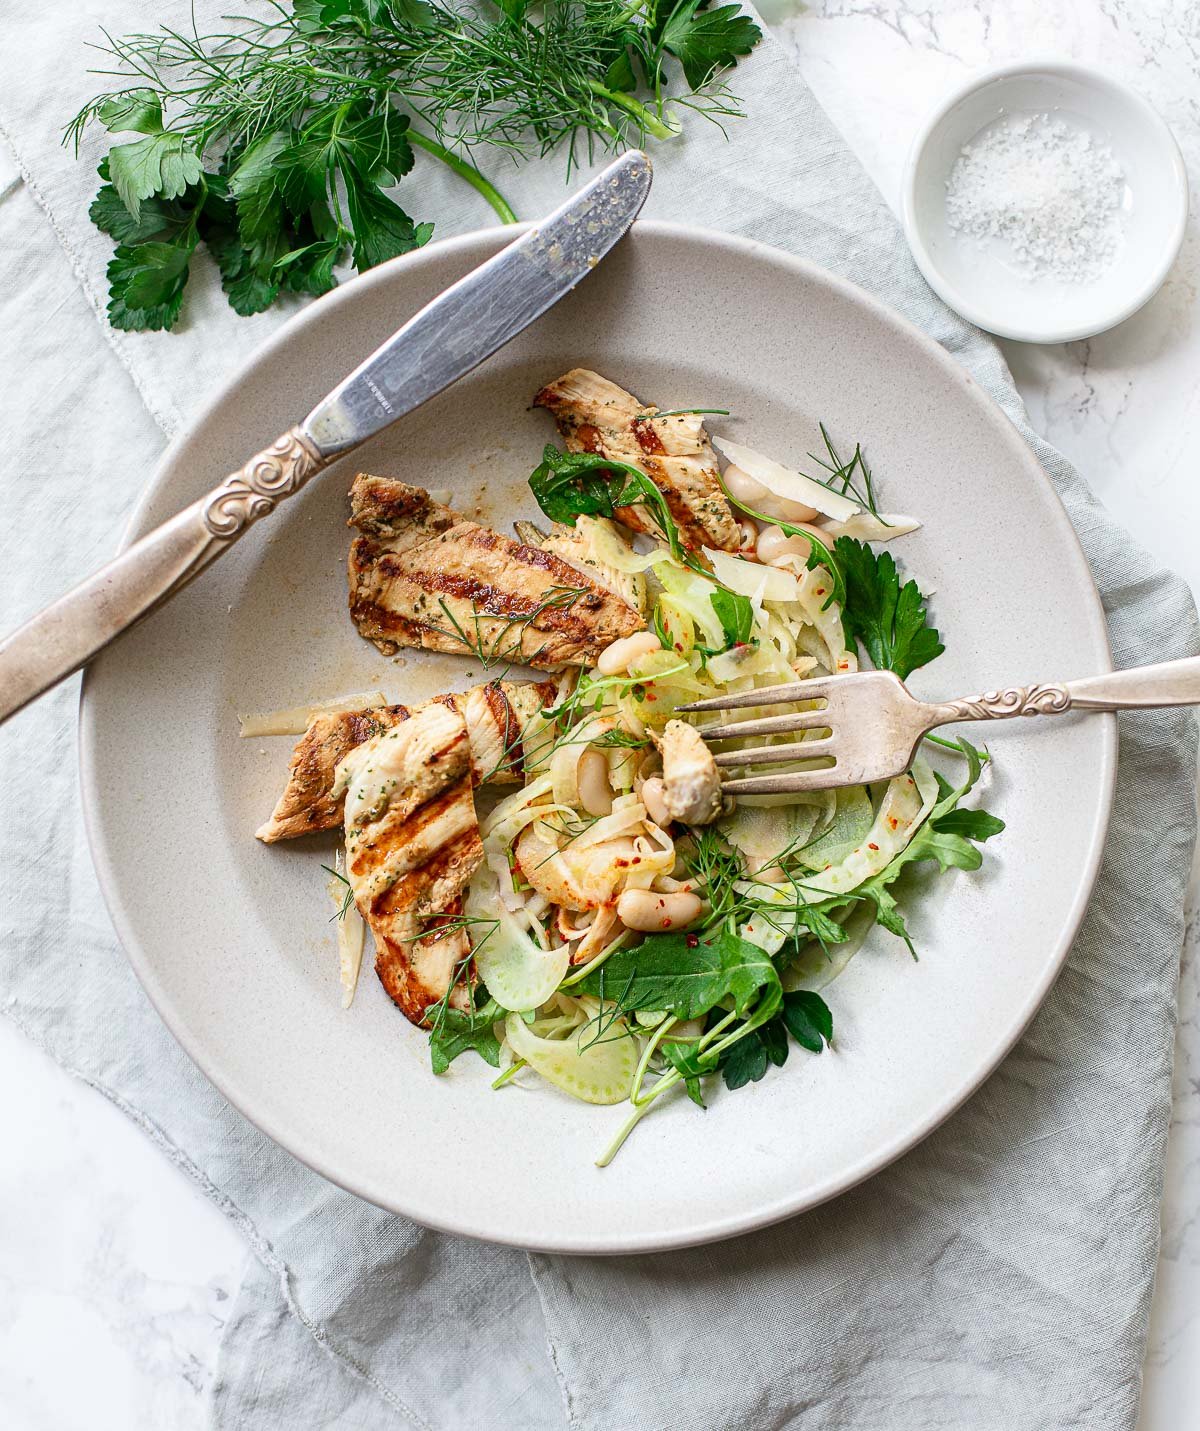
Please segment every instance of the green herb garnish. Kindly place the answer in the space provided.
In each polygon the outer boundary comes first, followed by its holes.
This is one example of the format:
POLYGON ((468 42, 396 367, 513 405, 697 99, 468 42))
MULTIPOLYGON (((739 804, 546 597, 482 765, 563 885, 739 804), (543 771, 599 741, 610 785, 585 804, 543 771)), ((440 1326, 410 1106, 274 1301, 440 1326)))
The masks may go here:
POLYGON ((674 136, 688 110, 720 122, 741 112, 719 77, 758 44, 760 28, 735 5, 707 6, 704 0, 548 0, 536 6, 521 0, 459 10, 435 0, 281 0, 210 35, 164 27, 104 42, 115 87, 85 104, 66 129, 75 147, 93 121, 121 139, 110 150, 91 217, 119 245, 109 273, 111 321, 124 329, 172 328, 179 319, 191 258, 201 241, 213 252, 231 305, 243 315, 269 307, 285 291, 319 294, 335 285, 334 268, 349 256, 359 271, 427 242, 433 225, 414 221, 389 193, 410 172, 417 147, 472 185, 504 223, 516 221, 512 208, 467 155, 489 146, 525 159, 565 148, 568 168, 586 154, 674 136))
POLYGON ((929 622, 924 598, 913 579, 901 584, 894 557, 887 551, 875 552, 868 544, 843 536, 835 542, 834 556, 845 578, 846 597, 842 607, 842 619, 848 645, 860 638, 877 670, 892 670, 902 679, 940 655, 945 649, 935 628, 929 622))

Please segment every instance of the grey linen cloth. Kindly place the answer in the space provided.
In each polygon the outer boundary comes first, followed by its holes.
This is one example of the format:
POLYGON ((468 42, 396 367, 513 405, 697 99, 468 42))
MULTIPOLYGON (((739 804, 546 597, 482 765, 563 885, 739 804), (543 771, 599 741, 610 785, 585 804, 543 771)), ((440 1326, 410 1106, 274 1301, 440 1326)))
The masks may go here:
MULTIPOLYGON (((105 915, 83 839, 74 771, 75 682, 0 730, 3 1009, 42 1049, 123 1108, 241 1229, 253 1254, 224 1331, 210 1414, 216 1427, 661 1428, 671 1431, 779 1428, 1131 1428, 1156 1254, 1185 881, 1194 840, 1195 725, 1188 712, 1123 717, 1117 799, 1098 889, 1066 969, 1014 1053, 962 1110, 916 1150, 857 1190, 801 1218, 733 1242, 671 1255, 595 1260, 524 1254, 436 1234, 352 1198, 297 1163, 230 1108, 177 1048, 136 984, 105 915)), ((104 269, 110 246, 86 221, 98 148, 77 165, 58 145, 58 127, 89 91, 84 40, 168 21, 187 26, 187 8, 116 0, 67 6, 9 0, 0 55, 0 121, 17 166, 0 178, 5 441, 0 577, 5 627, 32 611, 113 550, 122 520, 164 443, 209 392, 285 315, 234 318, 203 259, 183 330, 173 335, 117 335, 103 323, 104 269)), ((1118 666, 1196 652, 1197 616, 1185 587, 1134 547, 1064 460, 1033 433, 996 346, 944 309, 918 277, 893 220, 779 48, 768 41, 734 76, 749 117, 721 132, 695 119, 682 140, 655 148, 656 180, 648 214, 739 232, 817 261, 871 290, 923 327, 965 365, 1023 433, 1067 506, 1103 595, 1118 666)), ((405 203, 445 236, 490 222, 478 198, 420 157, 405 203)), ((563 196, 561 167, 552 163, 496 175, 525 217, 545 212, 563 196)), ((205 0, 195 10, 206 28, 223 7, 205 0)))

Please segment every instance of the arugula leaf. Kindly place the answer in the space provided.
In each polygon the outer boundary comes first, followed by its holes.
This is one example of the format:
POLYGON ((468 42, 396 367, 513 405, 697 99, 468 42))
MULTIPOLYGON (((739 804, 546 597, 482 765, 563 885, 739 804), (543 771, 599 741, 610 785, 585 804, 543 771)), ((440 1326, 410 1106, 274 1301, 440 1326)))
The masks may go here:
POLYGON ((727 648, 746 643, 750 640, 754 621, 753 605, 747 596, 719 586, 710 596, 711 605, 721 625, 727 648))
POLYGON ((801 1046, 814 1053, 821 1053, 825 1044, 831 1043, 833 1034, 832 1012, 818 994, 811 991, 796 991, 784 995, 781 1018, 788 1031, 801 1046))
POLYGON ((459 1010, 447 1005, 440 1009, 438 1017, 430 1033, 430 1049, 432 1072, 442 1074, 459 1055, 473 1049, 491 1066, 498 1067, 500 1047, 493 1031, 494 1024, 504 1017, 504 1012, 494 1000, 490 999, 481 1008, 470 1011, 459 1010))
POLYGON ((707 84, 718 70, 735 65, 738 57, 748 55, 762 37, 762 32, 750 17, 741 13, 737 4, 725 5, 713 10, 707 8, 711 0, 683 0, 671 10, 661 31, 661 45, 681 61, 687 83, 694 92, 707 84))
POLYGON ((716 1069, 719 1061, 719 1055, 700 1052, 696 1043, 680 1043, 667 1040, 659 1045, 660 1051, 668 1063, 683 1075, 686 1091, 689 1098, 701 1108, 706 1108, 702 1091, 701 1079, 716 1069))
POLYGON ((109 320, 114 328, 130 331, 170 329, 178 318, 188 274, 188 267, 195 243, 194 236, 189 243, 144 242, 135 246, 119 245, 107 269, 110 291, 108 310, 109 320))
POLYGON ((921 593, 913 579, 901 586, 895 560, 888 551, 875 552, 868 544, 843 536, 835 542, 834 553, 845 579, 846 597, 841 613, 848 644, 861 639, 877 670, 892 670, 902 678, 939 656, 945 649, 935 628, 930 625, 921 593))
POLYGON ((765 951, 723 928, 702 934, 670 933, 648 935, 641 945, 617 951, 579 985, 580 991, 617 1004, 623 1011, 664 1010, 683 1020, 699 1017, 725 998, 732 998, 736 1012, 744 1017, 762 990, 778 991, 779 976, 765 951))
POLYGON ((889 888, 908 865, 926 861, 936 861, 941 873, 956 868, 971 871, 982 864, 982 852, 976 847, 1005 829, 1004 822, 986 811, 975 809, 959 810, 958 804, 971 790, 978 779, 983 763, 983 754, 964 739, 957 743, 968 764, 967 776, 958 788, 950 788, 944 780, 938 780, 942 796, 909 844, 878 874, 857 887, 855 897, 871 901, 878 923, 905 941, 911 953, 915 950, 901 911, 889 888))
POLYGON ((663 493, 645 473, 633 465, 595 453, 567 453, 549 444, 544 449, 542 462, 529 477, 529 485, 543 512, 552 520, 574 527, 578 515, 613 516, 618 508, 639 505, 647 507, 676 559, 687 561, 687 557, 681 535, 663 493), (619 490, 613 490, 622 473, 623 483, 619 490))

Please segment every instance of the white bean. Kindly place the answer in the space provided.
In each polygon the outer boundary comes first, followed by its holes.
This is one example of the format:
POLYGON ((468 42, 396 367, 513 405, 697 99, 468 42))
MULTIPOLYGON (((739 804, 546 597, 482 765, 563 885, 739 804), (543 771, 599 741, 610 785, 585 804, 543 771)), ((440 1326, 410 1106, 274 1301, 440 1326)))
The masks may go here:
POLYGON ((738 501, 768 516, 794 523, 808 523, 820 515, 817 509, 802 503, 784 498, 771 491, 735 464, 729 464, 722 475, 727 490, 738 501))
MULTIPOLYGON (((767 565, 794 555, 807 560, 812 544, 802 535, 786 535, 778 525, 764 529, 758 540, 757 555, 760 562, 767 565)), ((827 533, 823 533, 821 529, 805 522, 795 524, 804 532, 809 532, 828 547, 831 540, 827 533)))
POLYGON ((656 775, 648 778, 642 784, 640 795, 649 816, 654 823, 664 828, 671 823, 672 817, 666 804, 664 780, 656 775))
POLYGON ((619 897, 616 905, 618 917, 627 928, 641 932, 657 932, 685 928, 700 917, 704 905, 695 893, 683 892, 662 894, 642 889, 626 889, 619 897))
POLYGON ((769 495, 767 489, 736 464, 731 463, 723 470, 722 479, 727 490, 735 499, 749 506, 761 508, 761 502, 769 495))
POLYGON ((601 675, 612 676, 627 672, 631 664, 639 658, 661 649, 658 637, 651 631, 642 631, 614 641, 600 653, 595 667, 601 675))
POLYGON ((579 760, 577 770, 577 783, 580 800, 585 811, 591 816, 600 817, 611 814, 613 805, 613 793, 609 778, 608 762, 601 750, 589 749, 583 753, 579 760))

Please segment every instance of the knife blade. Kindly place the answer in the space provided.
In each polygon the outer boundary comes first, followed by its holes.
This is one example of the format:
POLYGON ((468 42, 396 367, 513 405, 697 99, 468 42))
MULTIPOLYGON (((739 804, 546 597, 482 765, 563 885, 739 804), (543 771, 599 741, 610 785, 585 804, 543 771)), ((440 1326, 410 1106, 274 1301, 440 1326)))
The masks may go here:
POLYGON ((634 222, 650 188, 651 165, 644 153, 632 151, 611 164, 563 206, 425 306, 297 424, 205 496, 144 537, 0 643, 0 724, 88 661, 113 640, 177 592, 259 521, 333 462, 476 367, 570 292, 603 258, 634 222))
POLYGON ((312 410, 300 427, 324 455, 342 454, 448 387, 524 329, 582 280, 628 229, 648 194, 651 178, 650 161, 636 150, 614 163, 547 218, 424 307, 312 410))

